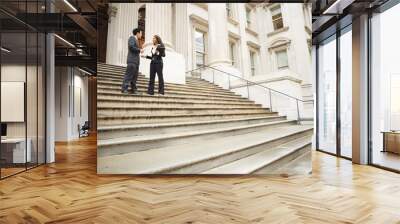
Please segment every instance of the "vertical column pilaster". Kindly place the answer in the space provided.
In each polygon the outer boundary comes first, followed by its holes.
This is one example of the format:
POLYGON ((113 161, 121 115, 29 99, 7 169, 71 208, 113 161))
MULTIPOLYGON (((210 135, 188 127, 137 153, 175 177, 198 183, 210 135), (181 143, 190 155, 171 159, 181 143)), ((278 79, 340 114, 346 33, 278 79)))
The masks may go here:
POLYGON ((226 3, 208 3, 208 21, 209 29, 208 36, 209 48, 208 64, 211 65, 219 64, 223 64, 230 65, 229 50, 229 43, 227 22, 227 18, 226 3))
POLYGON ((368 74, 369 76, 368 59, 368 15, 365 14, 358 17, 353 20, 352 29, 352 96, 353 94, 352 105, 352 162, 359 164, 368 164, 368 159, 368 115, 369 106, 368 97, 368 74))

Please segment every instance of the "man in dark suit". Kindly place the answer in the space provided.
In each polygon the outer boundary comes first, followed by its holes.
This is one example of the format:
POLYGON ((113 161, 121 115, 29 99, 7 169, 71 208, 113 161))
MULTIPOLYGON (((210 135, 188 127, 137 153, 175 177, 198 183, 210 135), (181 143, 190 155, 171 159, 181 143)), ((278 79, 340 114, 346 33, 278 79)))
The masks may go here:
POLYGON ((121 92, 124 93, 128 93, 128 88, 130 84, 131 86, 132 90, 132 94, 137 92, 136 82, 137 80, 140 61, 140 56, 138 55, 144 51, 139 46, 139 38, 140 40, 142 36, 142 32, 143 31, 138 28, 137 28, 133 30, 133 36, 130 37, 128 41, 128 47, 127 66, 122 86, 121 92))

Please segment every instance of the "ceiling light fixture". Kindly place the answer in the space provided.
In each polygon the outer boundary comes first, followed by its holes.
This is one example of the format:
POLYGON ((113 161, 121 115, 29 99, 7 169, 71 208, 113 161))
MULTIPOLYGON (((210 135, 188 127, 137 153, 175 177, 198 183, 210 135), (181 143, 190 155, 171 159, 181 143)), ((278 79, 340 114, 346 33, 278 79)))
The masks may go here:
POLYGON ((356 0, 337 0, 326 9, 324 11, 322 14, 326 15, 327 14, 342 14, 344 9, 346 8, 354 2, 356 0))
POLYGON ((1 51, 3 51, 7 53, 10 53, 12 51, 6 48, 2 47, 1 46, 1 51))
MULTIPOLYGON (((337 0, 325 10, 324 11, 322 14, 329 14, 327 13, 331 14, 331 10, 336 8, 338 4, 341 0, 337 0)), ((338 12, 337 14, 339 14, 338 12)))
POLYGON ((64 0, 64 3, 68 5, 74 12, 78 12, 78 11, 68 0, 64 0))
POLYGON ((60 36, 56 34, 54 34, 55 36, 56 37, 60 40, 64 42, 66 44, 73 48, 75 48, 75 45, 74 45, 70 42, 60 36))
POLYGON ((78 71, 79 70, 84 73, 90 76, 92 76, 92 74, 87 71, 84 70, 78 67, 78 71))

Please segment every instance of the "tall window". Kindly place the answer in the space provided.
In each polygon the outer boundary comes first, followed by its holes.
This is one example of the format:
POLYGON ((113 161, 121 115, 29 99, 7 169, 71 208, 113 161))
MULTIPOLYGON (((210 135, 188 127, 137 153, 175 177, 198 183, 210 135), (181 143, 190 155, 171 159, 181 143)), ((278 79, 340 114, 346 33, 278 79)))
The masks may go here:
POLYGON ((250 8, 246 8, 246 15, 247 27, 250 28, 251 26, 251 9, 250 8))
POLYGON ((305 21, 306 26, 312 27, 311 26, 311 12, 310 14, 311 10, 310 6, 309 4, 311 3, 307 3, 303 5, 304 23, 305 21))
POLYGON ((274 30, 277 30, 283 28, 283 20, 282 16, 281 7, 280 5, 277 6, 271 9, 272 20, 273 24, 274 30))
POLYGON ((378 165, 400 171, 400 102, 399 98, 400 92, 400 64, 398 59, 398 55, 400 51, 400 46, 398 42, 400 35, 399 31, 395 28, 400 20, 400 3, 379 14, 374 14, 371 20, 371 40, 372 44, 371 65, 372 69, 371 76, 371 95, 370 99, 371 111, 370 115, 371 122, 372 146, 371 158, 373 164, 378 165))
POLYGON ((235 43, 233 42, 229 42, 230 50, 230 56, 231 62, 233 66, 236 66, 237 62, 236 61, 236 56, 235 43))
POLYGON ((276 52, 277 61, 278 69, 282 69, 290 67, 289 66, 288 61, 287 50, 285 49, 286 50, 281 50, 276 52))
POLYGON ((390 129, 393 130, 400 130, 400 102, 398 98, 399 95, 400 97, 400 74, 391 74, 390 77, 390 129))
POLYGON ((206 53, 205 52, 205 33, 197 30, 195 32, 195 50, 196 66, 199 67, 205 65, 205 57, 206 53))
POLYGON ((256 53, 254 51, 250 51, 250 63, 251 75, 254 76, 256 75, 256 53))
POLYGON ((341 155, 347 157, 352 158, 352 33, 350 29, 348 32, 341 34, 340 39, 340 123, 341 145, 340 149, 341 151, 341 155))
POLYGON ((318 61, 319 65, 318 76, 318 120, 319 118, 318 127, 318 149, 328 152, 336 154, 336 94, 337 96, 336 89, 336 36, 331 36, 333 37, 320 44, 318 51, 318 61))
POLYGON ((229 18, 233 18, 234 17, 233 14, 233 5, 230 3, 226 3, 227 17, 229 18))

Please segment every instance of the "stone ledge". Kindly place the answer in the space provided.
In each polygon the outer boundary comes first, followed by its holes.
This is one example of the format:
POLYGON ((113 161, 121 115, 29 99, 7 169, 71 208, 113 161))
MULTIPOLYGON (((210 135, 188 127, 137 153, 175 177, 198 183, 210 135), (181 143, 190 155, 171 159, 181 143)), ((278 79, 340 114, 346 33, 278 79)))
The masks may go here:
POLYGON ((235 19, 233 18, 228 16, 228 19, 229 23, 230 23, 232 24, 236 26, 240 23, 235 19))
POLYGON ((281 33, 289 30, 289 27, 283 27, 283 28, 276 30, 267 34, 267 37, 270 37, 279 33, 281 33))
POLYGON ((248 33, 256 37, 258 37, 258 33, 255 31, 248 27, 245 28, 245 29, 247 33, 248 33))

